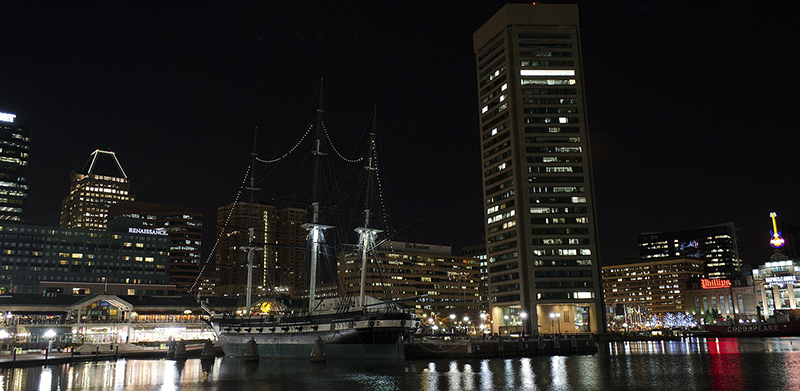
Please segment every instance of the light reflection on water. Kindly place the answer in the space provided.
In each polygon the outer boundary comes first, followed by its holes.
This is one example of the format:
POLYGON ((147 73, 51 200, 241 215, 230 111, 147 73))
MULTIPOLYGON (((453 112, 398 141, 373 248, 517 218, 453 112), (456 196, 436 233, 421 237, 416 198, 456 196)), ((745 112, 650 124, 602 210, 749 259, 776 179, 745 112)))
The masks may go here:
POLYGON ((623 342, 602 344, 597 355, 563 356, 475 360, 437 360, 349 362, 330 362, 326 364, 313 364, 305 360, 267 361, 248 363, 236 359, 218 358, 211 363, 195 359, 179 362, 168 360, 121 360, 114 362, 80 363, 33 368, 0 369, 0 391, 23 390, 217 390, 226 391, 289 390, 295 391, 352 390, 612 390, 616 391, 648 389, 671 390, 800 390, 800 338, 772 338, 768 339, 692 339, 658 342, 623 342))

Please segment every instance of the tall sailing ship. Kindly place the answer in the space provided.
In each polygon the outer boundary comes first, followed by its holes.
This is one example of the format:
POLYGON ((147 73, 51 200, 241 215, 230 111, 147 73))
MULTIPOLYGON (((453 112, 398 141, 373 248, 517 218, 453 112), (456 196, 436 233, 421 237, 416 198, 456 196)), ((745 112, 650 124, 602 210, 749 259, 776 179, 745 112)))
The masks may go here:
MULTIPOLYGON (((322 86, 320 83, 320 103, 317 114, 314 150, 314 182, 312 186, 311 221, 303 225, 308 232, 310 266, 307 307, 293 307, 276 300, 262 299, 252 303, 252 273, 254 252, 260 249, 254 242, 254 229, 249 230, 250 245, 242 248, 247 254, 248 272, 245 311, 218 311, 203 304, 210 317, 210 322, 216 333, 224 353, 229 356, 253 355, 253 346, 260 358, 309 358, 312 352, 322 347, 328 359, 363 359, 404 358, 404 340, 408 339, 420 325, 412 310, 400 308, 399 301, 389 300, 384 301, 365 295, 364 283, 366 267, 378 244, 376 240, 381 231, 370 226, 370 184, 376 171, 375 116, 365 159, 367 180, 362 226, 354 230, 360 235, 356 249, 361 253, 361 289, 358 297, 318 298, 316 293, 317 267, 323 233, 333 228, 320 222, 320 198, 317 184, 320 174, 320 159, 326 154, 321 150, 323 125, 322 118, 323 109, 322 86), (269 310, 263 311, 265 305, 269 310)), ((258 158, 253 152, 250 173, 250 190, 255 189, 253 166, 258 162, 270 162, 258 158)))

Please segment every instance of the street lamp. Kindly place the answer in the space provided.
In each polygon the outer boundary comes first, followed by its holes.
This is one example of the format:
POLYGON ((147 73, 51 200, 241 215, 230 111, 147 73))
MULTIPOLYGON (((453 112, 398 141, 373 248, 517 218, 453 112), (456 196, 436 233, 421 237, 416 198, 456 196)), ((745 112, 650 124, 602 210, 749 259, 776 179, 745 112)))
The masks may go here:
POLYGON ((451 334, 454 334, 454 330, 456 315, 454 314, 450 314, 449 317, 451 320, 451 334))
POLYGON ((558 320, 559 318, 558 328, 559 334, 561 333, 560 320, 560 311, 559 313, 555 313, 555 316, 558 320))
POLYGON ((520 315, 520 316, 522 320, 522 334, 523 338, 525 336, 526 324, 526 320, 528 316, 529 315, 525 312, 521 312, 520 315))
POLYGON ((43 335, 44 337, 48 339, 48 345, 46 350, 45 359, 46 361, 52 348, 52 343, 53 339, 56 335, 55 331, 51 329, 48 329, 43 335))

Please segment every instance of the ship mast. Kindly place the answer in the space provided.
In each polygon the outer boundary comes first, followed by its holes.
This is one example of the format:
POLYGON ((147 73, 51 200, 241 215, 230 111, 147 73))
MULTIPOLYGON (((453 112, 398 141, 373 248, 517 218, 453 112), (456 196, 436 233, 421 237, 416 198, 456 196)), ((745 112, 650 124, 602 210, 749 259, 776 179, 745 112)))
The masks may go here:
POLYGON ((359 304, 361 307, 365 307, 365 296, 367 255, 370 249, 374 247, 376 235, 383 231, 369 228, 370 218, 370 189, 374 173, 377 169, 374 165, 376 156, 375 139, 376 135, 377 113, 376 107, 373 114, 373 126, 368 146, 367 157, 367 165, 364 167, 367 172, 367 177, 364 208, 364 226, 354 229, 359 235, 359 244, 361 248, 362 262, 361 268, 359 304))
POLYGON ((250 186, 245 189, 250 190, 250 201, 247 210, 247 218, 249 227, 248 232, 248 246, 240 246, 240 250, 247 252, 247 272, 246 311, 249 316, 252 304, 252 281, 253 267, 254 251, 264 250, 254 245, 255 234, 254 221, 253 217, 255 207, 254 202, 254 192, 260 189, 255 188, 254 173, 257 154, 256 153, 256 147, 257 127, 254 136, 254 141, 253 152, 251 153, 250 186))
POLYGON ((312 222, 302 226, 309 231, 309 238, 311 241, 311 259, 309 283, 309 295, 308 310, 310 314, 314 308, 316 288, 317 267, 319 248, 319 242, 322 231, 334 227, 319 224, 319 214, 320 200, 319 191, 320 169, 320 157, 326 154, 321 151, 322 114, 324 113, 323 106, 323 86, 321 79, 320 84, 320 96, 319 105, 317 111, 317 119, 315 136, 315 149, 311 152, 314 156, 314 174, 312 186, 312 222))

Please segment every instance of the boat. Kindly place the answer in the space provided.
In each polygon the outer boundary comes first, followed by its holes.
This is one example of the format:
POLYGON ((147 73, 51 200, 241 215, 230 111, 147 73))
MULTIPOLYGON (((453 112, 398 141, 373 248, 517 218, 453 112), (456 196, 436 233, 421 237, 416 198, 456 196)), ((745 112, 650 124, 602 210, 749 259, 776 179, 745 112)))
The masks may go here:
MULTIPOLYGON (((307 306, 293 307, 267 297, 254 303, 251 298, 253 253, 259 248, 254 244, 253 228, 250 229, 250 245, 241 249, 247 251, 248 271, 245 311, 217 311, 206 303, 200 303, 209 314, 209 322, 215 331, 225 355, 236 357, 253 357, 256 353, 260 358, 277 359, 312 359, 312 361, 350 359, 370 360, 377 359, 405 359, 404 343, 419 328, 420 322, 415 316, 413 310, 400 308, 400 300, 384 301, 365 295, 364 284, 367 259, 377 246, 376 238, 382 231, 370 227, 369 189, 367 185, 363 225, 355 230, 359 235, 358 247, 362 256, 361 289, 359 297, 338 297, 316 298, 316 272, 322 232, 333 228, 320 222, 320 203, 318 191, 312 188, 311 221, 302 226, 307 230, 310 248, 310 273, 307 306), (267 306, 270 311, 262 311, 267 306)), ((320 104, 317 113, 315 149, 311 152, 314 156, 314 178, 319 177, 319 159, 326 154, 320 150, 322 122, 322 86, 320 83, 320 104)), ((373 113, 373 125, 365 165, 369 181, 376 168, 375 127, 373 113)), ((250 189, 255 189, 253 170, 250 166, 250 189)), ((257 158, 254 151, 251 164, 268 161, 257 158)))
POLYGON ((728 337, 768 337, 791 336, 800 336, 800 317, 797 310, 775 310, 774 316, 767 321, 755 322, 744 322, 738 323, 731 321, 718 324, 706 324, 706 330, 715 336, 728 337))

